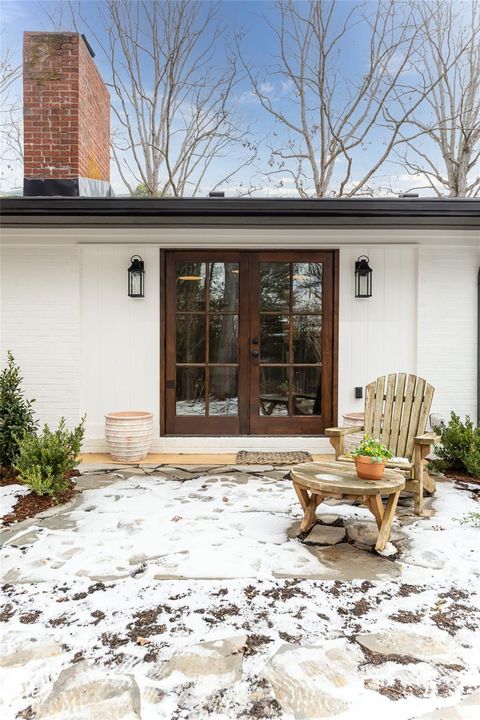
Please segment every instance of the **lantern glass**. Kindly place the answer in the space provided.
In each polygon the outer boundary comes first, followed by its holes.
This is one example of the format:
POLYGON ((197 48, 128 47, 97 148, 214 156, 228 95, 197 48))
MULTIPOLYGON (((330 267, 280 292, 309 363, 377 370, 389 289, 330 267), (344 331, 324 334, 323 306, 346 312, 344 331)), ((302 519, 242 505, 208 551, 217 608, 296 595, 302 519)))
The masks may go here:
POLYGON ((128 295, 131 297, 144 297, 144 262, 140 256, 133 256, 131 259, 131 265, 128 270, 128 295))
POLYGON ((369 258, 366 256, 361 256, 355 263, 355 298, 368 298, 372 296, 372 270, 369 265, 369 258))

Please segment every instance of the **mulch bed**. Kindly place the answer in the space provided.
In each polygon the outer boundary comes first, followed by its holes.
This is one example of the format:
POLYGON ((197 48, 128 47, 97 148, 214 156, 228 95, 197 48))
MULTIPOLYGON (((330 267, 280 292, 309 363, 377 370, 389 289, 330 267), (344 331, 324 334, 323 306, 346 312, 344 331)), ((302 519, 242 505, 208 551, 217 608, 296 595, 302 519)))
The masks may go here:
POLYGON ((444 475, 448 478, 455 481, 464 483, 479 484, 480 486, 480 477, 478 476, 467 473, 460 470, 453 469, 449 469, 444 471, 444 475))
MULTIPOLYGON (((42 496, 32 492, 19 498, 11 513, 8 514, 3 517, 3 526, 8 526, 15 522, 18 522, 34 516, 57 505, 61 505, 70 501, 78 491, 74 481, 70 480, 68 487, 55 498, 46 495, 42 496)), ((2 478, 1 485, 19 484, 17 479, 13 478, 6 481, 2 478)))

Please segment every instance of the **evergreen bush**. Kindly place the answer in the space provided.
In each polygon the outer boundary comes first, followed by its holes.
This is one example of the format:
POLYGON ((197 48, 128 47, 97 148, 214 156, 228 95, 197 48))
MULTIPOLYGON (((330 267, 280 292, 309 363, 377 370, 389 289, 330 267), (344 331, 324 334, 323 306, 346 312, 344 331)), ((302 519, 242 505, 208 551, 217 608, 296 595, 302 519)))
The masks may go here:
POLYGON ((7 365, 0 375, 0 465, 8 471, 13 467, 18 451, 18 438, 28 434, 35 433, 38 424, 35 420, 32 405, 34 401, 25 399, 22 389, 23 378, 20 373, 20 369, 15 363, 12 352, 8 351, 7 365))
POLYGON ((470 473, 476 476, 480 476, 480 427, 475 427, 468 414, 464 422, 452 411, 448 425, 433 428, 440 436, 440 443, 435 445, 435 452, 437 459, 431 461, 431 465, 441 471, 452 469, 470 473))
POLYGON ((40 495, 49 495, 54 497, 67 488, 71 472, 80 464, 77 458, 84 435, 84 427, 85 417, 83 417, 79 425, 71 431, 66 428, 65 418, 61 418, 58 428, 53 431, 45 423, 42 434, 34 435, 25 433, 19 441, 19 453, 15 465, 20 474, 20 480, 33 491, 40 495))

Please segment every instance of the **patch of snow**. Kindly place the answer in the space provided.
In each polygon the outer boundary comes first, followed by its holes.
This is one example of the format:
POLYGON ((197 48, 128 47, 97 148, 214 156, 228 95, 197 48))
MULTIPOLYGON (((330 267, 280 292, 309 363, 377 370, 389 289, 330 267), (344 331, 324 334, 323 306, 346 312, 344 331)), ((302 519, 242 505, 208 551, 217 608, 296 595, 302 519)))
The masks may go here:
MULTIPOLYGON (((403 524, 400 538, 387 545, 386 552, 400 551, 399 559, 387 559, 344 543, 328 548, 309 547, 288 535, 302 515, 290 481, 269 482, 257 476, 235 482, 231 474, 208 475, 182 482, 159 476, 136 476, 83 492, 78 505, 16 533, 3 547, 4 599, 0 629, 5 661, 0 666, 5 718, 13 718, 30 707, 48 712, 63 701, 71 718, 106 716, 103 691, 127 684, 126 693, 119 694, 124 708, 136 707, 140 695, 141 720, 177 720, 249 718, 255 705, 279 720, 290 720, 306 701, 336 704, 339 720, 389 716, 389 720, 405 720, 457 704, 470 689, 480 685, 476 632, 479 625, 480 582, 473 568, 478 561, 478 530, 458 521, 478 505, 469 493, 442 481, 432 502, 434 516, 403 524), (386 636, 385 648, 406 647, 405 665, 385 655, 385 662, 371 662, 355 639, 360 635, 386 636), (419 642, 449 633, 442 661, 409 660, 408 638, 417 637, 419 642), (385 569, 370 580, 338 570, 361 573, 370 563, 385 569), (84 680, 99 694, 97 704, 85 705, 84 680), (225 651, 236 637, 239 645, 225 651)), ((342 503, 333 512, 345 520, 371 520, 367 509, 342 503)), ((393 527, 402 525, 398 516, 393 527)))
POLYGON ((0 517, 10 514, 15 506, 19 498, 30 493, 30 489, 24 485, 18 484, 10 484, 12 485, 0 486, 0 517))

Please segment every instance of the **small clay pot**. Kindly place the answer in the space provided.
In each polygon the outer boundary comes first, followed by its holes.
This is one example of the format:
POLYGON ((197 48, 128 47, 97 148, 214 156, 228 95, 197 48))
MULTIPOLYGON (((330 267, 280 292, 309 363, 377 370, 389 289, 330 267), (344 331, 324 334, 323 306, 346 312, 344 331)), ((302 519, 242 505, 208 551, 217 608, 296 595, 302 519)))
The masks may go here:
POLYGON ((367 480, 377 481, 382 478, 385 468, 385 462, 372 462, 372 457, 360 455, 355 457, 355 463, 358 477, 367 480))

